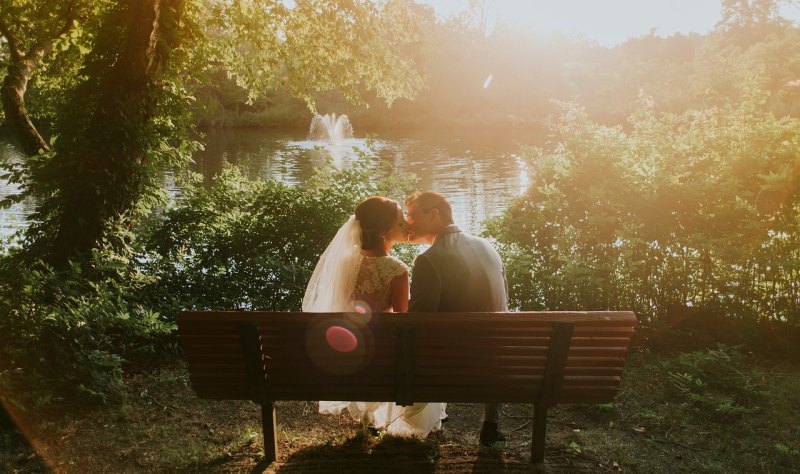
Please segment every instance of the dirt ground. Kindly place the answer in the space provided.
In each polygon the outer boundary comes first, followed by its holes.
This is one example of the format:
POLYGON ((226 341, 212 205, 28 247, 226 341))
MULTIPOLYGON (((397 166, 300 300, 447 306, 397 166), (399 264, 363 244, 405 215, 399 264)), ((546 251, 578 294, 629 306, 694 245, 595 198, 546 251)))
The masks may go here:
MULTIPOLYGON (((277 407, 279 461, 269 466, 264 465, 259 409, 254 403, 233 401, 217 402, 197 399, 189 387, 185 368, 177 365, 154 373, 137 375, 129 380, 130 394, 123 406, 64 413, 38 418, 15 411, 13 416, 30 444, 23 442, 21 436, 5 435, 1 467, 16 473, 41 472, 75 473, 110 472, 306 473, 341 472, 366 473, 463 473, 532 472, 536 469, 530 464, 531 421, 532 407, 524 405, 505 405, 501 428, 507 434, 507 442, 488 449, 480 447, 477 437, 483 406, 470 404, 449 404, 449 419, 442 430, 423 440, 400 438, 386 435, 366 436, 360 432, 360 425, 347 416, 319 415, 316 402, 278 402, 277 407)), ((619 471, 611 460, 593 459, 571 445, 570 440, 579 429, 573 423, 560 421, 558 407, 549 416, 545 472, 562 473, 589 473, 619 471)))

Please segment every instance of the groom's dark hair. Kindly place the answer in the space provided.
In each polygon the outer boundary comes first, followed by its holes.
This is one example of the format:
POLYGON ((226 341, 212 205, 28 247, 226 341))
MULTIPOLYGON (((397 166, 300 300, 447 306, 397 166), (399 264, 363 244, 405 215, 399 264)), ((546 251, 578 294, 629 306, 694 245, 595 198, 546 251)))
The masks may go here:
POLYGON ((448 224, 453 224, 452 209, 448 199, 443 195, 439 193, 431 191, 420 192, 418 191, 406 199, 405 203, 407 207, 413 205, 421 208, 424 212, 428 212, 433 209, 437 209, 441 218, 443 223, 448 224))

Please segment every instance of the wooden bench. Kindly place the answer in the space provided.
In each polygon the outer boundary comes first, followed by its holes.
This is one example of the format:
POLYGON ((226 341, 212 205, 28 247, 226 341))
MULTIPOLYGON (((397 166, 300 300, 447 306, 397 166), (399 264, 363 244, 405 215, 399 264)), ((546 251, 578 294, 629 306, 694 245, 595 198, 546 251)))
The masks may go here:
POLYGON ((632 312, 422 313, 393 314, 254 312, 181 312, 177 319, 180 340, 187 360, 192 386, 200 398, 227 400, 251 400, 261 405, 266 463, 274 462, 278 456, 274 402, 280 400, 330 400, 393 401, 402 406, 417 402, 482 402, 527 403, 534 405, 531 463, 543 463, 547 408, 560 403, 607 403, 613 400, 619 388, 623 367, 637 320, 632 312))

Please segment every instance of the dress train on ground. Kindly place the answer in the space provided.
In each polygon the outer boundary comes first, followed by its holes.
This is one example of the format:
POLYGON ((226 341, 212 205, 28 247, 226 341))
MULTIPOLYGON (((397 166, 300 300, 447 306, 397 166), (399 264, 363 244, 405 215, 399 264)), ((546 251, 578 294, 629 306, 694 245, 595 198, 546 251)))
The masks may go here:
POLYGON ((357 402, 335 401, 320 401, 319 413, 337 415, 346 409, 355 421, 359 421, 366 426, 370 426, 393 435, 402 436, 424 438, 431 432, 441 429, 441 420, 446 417, 446 403, 417 403, 404 407, 391 402, 357 402))

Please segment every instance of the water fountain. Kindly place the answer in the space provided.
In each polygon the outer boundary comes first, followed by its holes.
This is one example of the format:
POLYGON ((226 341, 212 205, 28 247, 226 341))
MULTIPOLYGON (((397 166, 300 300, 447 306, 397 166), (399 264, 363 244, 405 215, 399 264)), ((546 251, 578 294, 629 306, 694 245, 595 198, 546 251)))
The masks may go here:
POLYGON ((309 133, 309 140, 321 140, 336 141, 353 137, 353 132, 351 123, 346 115, 337 116, 335 113, 323 115, 315 115, 311 122, 309 133))

